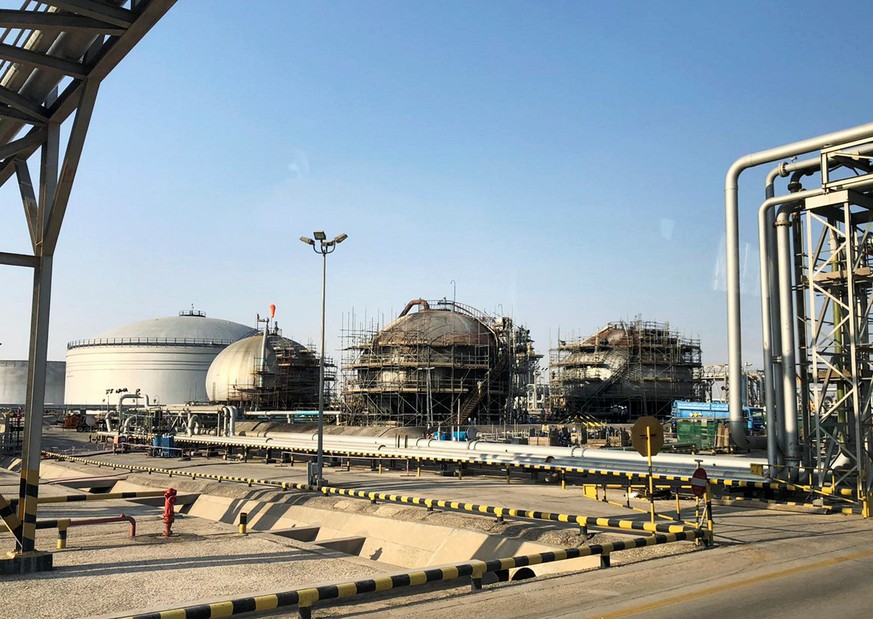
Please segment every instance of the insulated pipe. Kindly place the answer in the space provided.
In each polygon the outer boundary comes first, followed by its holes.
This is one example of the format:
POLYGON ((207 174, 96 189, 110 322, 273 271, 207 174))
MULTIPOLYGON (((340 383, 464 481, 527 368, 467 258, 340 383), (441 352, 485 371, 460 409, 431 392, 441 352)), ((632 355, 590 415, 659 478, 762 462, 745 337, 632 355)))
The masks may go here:
MULTIPOLYGON (((516 445, 475 441, 471 450, 465 443, 420 439, 417 447, 397 450, 395 446, 387 444, 382 445, 388 455, 413 458, 418 457, 451 458, 465 457, 479 459, 485 463, 536 464, 550 463, 556 466, 589 467, 632 467, 641 471, 646 470, 646 461, 634 450, 597 449, 582 447, 569 448, 516 445)), ((653 458, 654 464, 662 471, 693 471, 698 459, 712 476, 739 476, 749 478, 749 464, 766 465, 766 459, 729 456, 708 456, 661 453, 653 458)), ((299 447, 311 449, 315 439, 309 434, 284 435, 276 437, 268 444, 275 449, 299 447)), ((362 437, 328 436, 328 448, 353 451, 360 449, 356 440, 362 437)), ((272 439, 236 437, 232 439, 209 439, 214 444, 248 445, 252 447, 265 446, 272 439)))
POLYGON ((138 401, 141 397, 145 399, 145 406, 148 407, 150 406, 149 396, 145 394, 137 393, 129 393, 121 396, 117 405, 116 409, 119 413, 123 412, 123 401, 130 399, 134 399, 138 401))
POLYGON ((783 206, 778 211, 776 225, 779 283, 780 328, 782 343, 781 353, 782 361, 782 376, 784 399, 784 413, 781 421, 784 431, 781 437, 781 446, 786 455, 787 465, 793 470, 799 462, 797 423, 798 414, 796 392, 796 374, 794 317, 792 293, 792 269, 790 232, 791 216, 796 207, 792 206, 783 206))
POLYGON ((238 412, 237 407, 233 406, 228 406, 228 435, 233 437, 236 433, 235 428, 235 422, 238 412))
MULTIPOLYGON (((739 250, 738 201, 738 182, 740 174, 746 169, 817 150, 830 145, 873 137, 873 122, 863 125, 747 155, 736 160, 728 170, 725 180, 726 256, 726 273, 728 329, 729 385, 736 387, 742 380, 742 355, 739 250)), ((730 427, 732 440, 738 447, 745 448, 750 444, 745 432, 742 411, 742 389, 732 388, 729 393, 730 427)))
MULTIPOLYGON (((759 251, 759 262, 762 298, 762 332, 766 343, 767 333, 772 335, 772 351, 781 351, 781 337, 779 303, 771 303, 771 299, 775 300, 779 298, 779 289, 778 274, 773 272, 772 250, 776 247, 775 240, 771 240, 771 232, 775 234, 775 207, 788 203, 825 194, 824 188, 816 188, 778 197, 771 197, 763 202, 758 213, 759 251), (765 311, 768 305, 772 311, 765 311)), ((782 453, 772 453, 776 445, 771 445, 771 434, 780 437, 784 435, 783 415, 784 405, 784 382, 781 371, 776 379, 775 366, 780 364, 774 359, 774 374, 768 378, 765 374, 765 390, 771 387, 774 395, 775 407, 771 416, 769 399, 767 403, 768 443, 768 461, 771 467, 782 464, 782 453)), ((777 173, 786 176, 789 172, 820 165, 820 159, 810 159, 790 164, 780 164, 768 177, 767 193, 772 193, 772 181, 777 173)), ((858 190, 873 185, 872 180, 852 186, 858 190)), ((859 153, 873 151, 873 146, 859 149, 859 153)), ((788 397, 796 391, 793 384, 788 397)), ((765 343, 765 363, 767 352, 765 343)), ((781 437, 779 442, 784 443, 781 437)))
MULTIPOLYGON (((777 372, 777 368, 781 363, 781 357, 772 353, 781 350, 781 339, 779 331, 772 329, 772 324, 779 324, 778 304, 771 304, 770 300, 776 297, 776 266, 772 249, 776 247, 775 232, 775 217, 772 209, 763 207, 759 212, 758 230, 759 240, 759 260, 762 320, 762 344, 763 360, 765 371, 764 382, 765 411, 767 423, 767 444, 769 471, 770 477, 782 461, 778 443, 781 432, 781 425, 778 421, 782 408, 781 370, 777 372)), ((787 164, 783 161, 768 174, 765 186, 765 200, 769 201, 775 196, 774 183, 777 176, 787 176, 787 164)))

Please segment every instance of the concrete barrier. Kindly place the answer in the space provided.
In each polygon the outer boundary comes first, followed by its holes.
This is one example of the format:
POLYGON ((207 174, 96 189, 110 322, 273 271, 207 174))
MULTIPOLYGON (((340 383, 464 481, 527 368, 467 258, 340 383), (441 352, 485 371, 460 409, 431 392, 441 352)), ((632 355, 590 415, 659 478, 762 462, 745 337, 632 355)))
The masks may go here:
POLYGON ((171 617, 181 619, 211 619, 258 612, 267 612, 282 608, 297 607, 300 618, 311 618, 311 608, 316 603, 440 582, 468 579, 474 592, 483 587, 483 578, 488 574, 496 574, 511 569, 589 556, 600 556, 602 569, 610 566, 609 556, 613 553, 629 549, 693 539, 690 533, 673 534, 662 534, 609 543, 485 561, 476 560, 375 578, 310 587, 263 595, 234 598, 221 601, 131 615, 126 619, 165 619, 171 617))

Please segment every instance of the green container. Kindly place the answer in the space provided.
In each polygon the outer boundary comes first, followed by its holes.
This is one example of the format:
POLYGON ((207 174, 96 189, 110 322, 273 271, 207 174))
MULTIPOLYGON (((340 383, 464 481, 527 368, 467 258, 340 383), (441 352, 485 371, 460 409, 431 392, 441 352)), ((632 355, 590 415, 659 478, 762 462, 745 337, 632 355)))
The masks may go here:
POLYGON ((677 420, 677 441, 680 443, 688 443, 692 444, 699 450, 704 450, 713 449, 716 444, 717 431, 719 424, 716 420, 677 420))

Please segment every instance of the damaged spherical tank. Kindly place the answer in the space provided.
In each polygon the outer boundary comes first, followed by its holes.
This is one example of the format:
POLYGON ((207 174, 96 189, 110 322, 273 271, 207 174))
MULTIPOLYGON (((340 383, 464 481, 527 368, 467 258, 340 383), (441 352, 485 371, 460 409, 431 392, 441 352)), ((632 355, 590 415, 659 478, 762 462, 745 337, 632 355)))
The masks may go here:
POLYGON ((354 361, 345 368, 353 372, 342 389, 347 403, 371 418, 405 425, 444 426, 491 421, 498 418, 506 397, 509 381, 507 366, 509 351, 499 336, 502 323, 474 309, 451 302, 430 302, 419 299, 409 303, 398 318, 370 339, 358 343, 354 361))
MULTIPOLYGON (((222 351, 212 363, 206 375, 205 386, 210 401, 236 404, 248 410, 302 410, 315 408, 318 402, 319 358, 313 351, 293 340, 283 337, 275 329, 268 334, 261 333, 239 340, 222 351)), ((333 372, 326 370, 326 383, 333 381, 333 372)))
POLYGON ((175 404, 206 400, 205 380, 208 369, 217 355, 230 344, 257 331, 251 327, 226 320, 209 318, 199 310, 182 311, 178 316, 145 320, 111 330, 91 339, 70 342, 67 346, 65 403, 70 404, 115 406, 122 394, 139 391, 151 398, 152 403, 175 404))

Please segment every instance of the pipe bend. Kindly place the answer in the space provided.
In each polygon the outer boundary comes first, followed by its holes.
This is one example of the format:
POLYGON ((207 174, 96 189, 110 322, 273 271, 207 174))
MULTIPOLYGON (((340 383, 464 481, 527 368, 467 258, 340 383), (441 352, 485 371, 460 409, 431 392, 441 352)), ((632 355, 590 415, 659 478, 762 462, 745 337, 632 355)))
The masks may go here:
POLYGON ((413 300, 408 303, 398 317, 402 317, 406 316, 409 311, 415 306, 420 306, 424 310, 429 310, 430 308, 429 304, 426 300, 419 298, 420 299, 413 300))

